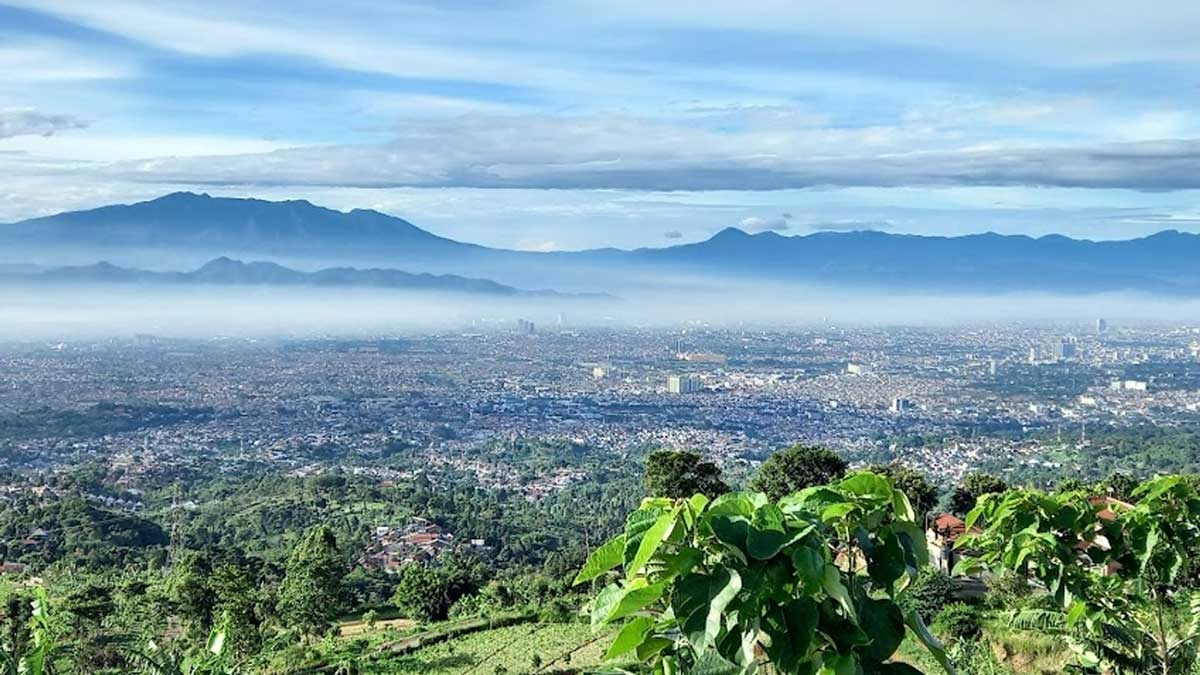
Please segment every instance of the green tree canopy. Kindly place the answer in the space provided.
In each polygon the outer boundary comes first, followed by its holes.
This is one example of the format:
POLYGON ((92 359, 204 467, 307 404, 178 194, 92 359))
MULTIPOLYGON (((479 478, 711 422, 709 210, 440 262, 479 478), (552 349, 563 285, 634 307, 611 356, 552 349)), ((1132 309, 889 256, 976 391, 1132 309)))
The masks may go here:
POLYGON ((1128 501, 1132 500, 1134 492, 1140 483, 1129 474, 1122 472, 1112 472, 1098 486, 1100 493, 1123 501, 1128 501))
POLYGON ((307 635, 318 635, 324 633, 338 614, 342 603, 342 585, 345 569, 334 535, 328 527, 322 525, 309 529, 290 555, 280 593, 279 614, 284 621, 307 635))
POLYGON ((480 576, 467 566, 455 564, 444 564, 430 567, 414 564, 402 568, 391 602, 404 616, 423 622, 441 621, 447 619, 451 609, 458 600, 479 590, 480 576))
POLYGON ((1002 493, 1009 488, 1008 484, 1001 478, 982 471, 973 471, 965 475, 962 482, 953 492, 951 496, 950 509, 954 514, 965 515, 974 508, 979 497, 988 494, 1002 493))
POLYGON ((700 493, 712 498, 730 491, 728 485, 722 480, 721 469, 714 463, 691 451, 659 450, 648 454, 644 478, 644 483, 647 495, 652 497, 681 498, 700 493))
POLYGON ((923 520, 925 515, 931 511, 936 505, 938 500, 938 490, 923 473, 898 462, 894 462, 887 464, 879 464, 868 466, 867 470, 889 477, 897 489, 905 493, 912 503, 917 512, 918 520, 923 520))
POLYGON ((813 486, 826 484, 837 480, 845 475, 848 465, 839 455, 825 448, 798 444, 770 455, 760 468, 751 483, 751 489, 764 493, 772 500, 776 501, 788 495, 813 486))

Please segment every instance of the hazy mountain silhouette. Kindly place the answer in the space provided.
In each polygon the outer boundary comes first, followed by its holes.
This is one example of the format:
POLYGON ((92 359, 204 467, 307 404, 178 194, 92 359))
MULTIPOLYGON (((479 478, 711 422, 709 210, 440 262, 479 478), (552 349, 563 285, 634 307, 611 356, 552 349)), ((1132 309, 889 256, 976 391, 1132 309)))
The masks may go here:
MULTIPOLYGON (((734 274, 739 278, 953 292, 996 292, 1020 290, 1071 292, 1126 290, 1194 294, 1200 292, 1200 235, 1168 231, 1140 239, 1096 242, 1054 235, 1036 238, 989 233, 952 237, 917 236, 870 231, 816 233, 803 236, 784 236, 774 232, 750 234, 731 227, 702 242, 652 249, 539 253, 489 248, 439 237, 404 220, 372 210, 334 211, 303 201, 275 202, 177 192, 151 201, 65 213, 0 227, 0 245, 44 263, 64 251, 73 251, 76 259, 140 263, 148 255, 195 264, 219 254, 282 261, 340 262, 495 279, 508 284, 600 289, 665 272, 682 272, 710 279, 734 274)), ((300 271, 253 266, 242 275, 286 278, 300 271)), ((355 270, 357 277, 385 284, 387 270, 355 270)), ((305 283, 331 283, 342 272, 323 269, 325 281, 309 280, 305 283)), ((0 262, 29 262, 14 258, 0 262)))
POLYGON ((523 290, 488 280, 449 275, 415 274, 393 269, 328 268, 305 273, 271 262, 244 262, 221 256, 190 272, 158 272, 126 268, 103 262, 92 265, 55 268, 32 273, 3 275, 0 279, 39 283, 103 283, 180 284, 347 287, 361 287, 482 294, 508 296, 609 299, 613 297, 603 294, 565 294, 550 290, 523 290))

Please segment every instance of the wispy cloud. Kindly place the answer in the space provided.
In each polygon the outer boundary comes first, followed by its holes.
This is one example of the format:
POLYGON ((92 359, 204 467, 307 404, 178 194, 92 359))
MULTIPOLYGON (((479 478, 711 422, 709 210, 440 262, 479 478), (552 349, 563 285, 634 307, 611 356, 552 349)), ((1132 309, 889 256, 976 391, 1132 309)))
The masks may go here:
POLYGON ((71 115, 46 113, 30 109, 0 109, 0 139, 31 135, 47 137, 61 131, 86 128, 89 123, 71 115))
POLYGON ((458 187, 544 189, 771 190, 822 187, 1003 186, 1109 188, 1153 191, 1200 189, 1200 138, 1124 143, 1067 145, 994 143, 954 147, 955 135, 902 127, 777 129, 748 123, 736 129, 669 120, 621 115, 565 116, 471 116, 406 122, 397 138, 387 143, 296 148, 246 155, 154 159, 114 164, 104 171, 111 175, 138 181, 230 185, 384 187, 458 187))

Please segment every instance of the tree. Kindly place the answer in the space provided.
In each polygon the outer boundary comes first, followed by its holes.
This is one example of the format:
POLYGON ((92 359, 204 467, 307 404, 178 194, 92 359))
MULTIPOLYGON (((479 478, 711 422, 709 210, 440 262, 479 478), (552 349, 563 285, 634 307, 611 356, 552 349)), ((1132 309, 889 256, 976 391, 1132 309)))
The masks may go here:
POLYGON ((1119 500, 1128 502, 1132 499, 1132 495, 1138 486, 1138 481, 1127 473, 1114 471, 1105 478, 1098 486, 1101 493, 1119 500))
POLYGON ((379 618, 379 614, 376 609, 371 609, 362 614, 361 620, 368 630, 373 630, 379 618))
POLYGON ((1003 480, 991 474, 980 471, 974 471, 965 475, 961 485, 956 487, 951 497, 950 510, 955 514, 964 515, 971 511, 975 506, 979 497, 988 494, 1004 493, 1010 486, 1003 480))
POLYGON ((770 500, 775 501, 809 487, 826 484, 844 477, 848 465, 841 457, 827 449, 813 446, 795 445, 768 456, 751 483, 751 489, 765 493, 770 500))
POLYGON ((976 557, 961 560, 955 573, 990 572, 1003 575, 1027 575, 1047 589, 1058 611, 1027 609, 1014 612, 1007 622, 1014 626, 1059 634, 1071 643, 1081 668, 1119 673, 1176 675, 1191 672, 1200 662, 1200 595, 1185 587, 1195 564, 1190 553, 1200 542, 1200 494, 1181 476, 1165 476, 1149 481, 1131 494, 1138 504, 1132 507, 1093 502, 1085 491, 1047 494, 1036 490, 1018 490, 984 496, 967 517, 967 527, 980 526, 982 531, 959 538, 961 547, 975 552, 976 557))
POLYGON ((592 600, 590 610, 593 627, 620 626, 606 657, 637 658, 653 673, 752 673, 762 657, 778 674, 859 673, 866 675, 902 675, 920 671, 891 660, 907 633, 920 642, 952 673, 944 653, 914 610, 905 615, 896 603, 926 560, 924 538, 910 501, 886 477, 863 471, 828 486, 811 487, 774 502, 762 493, 730 493, 712 500, 700 494, 688 499, 648 498, 628 516, 625 531, 592 553, 573 583, 581 584, 608 577, 608 582, 592 600))
POLYGON ((232 555, 215 567, 211 581, 211 586, 216 596, 216 614, 222 618, 225 644, 225 650, 230 658, 245 658, 260 650, 262 639, 261 627, 263 622, 257 611, 260 593, 255 572, 251 567, 248 560, 239 555, 232 555))
POLYGON ((391 602, 407 617, 424 622, 442 621, 448 618, 451 607, 462 598, 479 590, 478 581, 473 571, 462 565, 445 564, 434 567, 427 567, 413 564, 402 568, 391 602))
POLYGON ((716 464, 691 451, 660 450, 651 453, 647 458, 644 480, 647 495, 652 497, 683 498, 699 493, 712 498, 728 492, 729 488, 722 479, 721 470, 716 464))
POLYGON ((176 567, 171 583, 172 596, 181 618, 194 634, 207 635, 212 629, 217 598, 210 584, 212 573, 211 561, 206 554, 192 551, 185 554, 176 567))
POLYGON ((924 517, 936 506, 938 499, 938 490, 927 478, 923 473, 898 462, 894 462, 887 464, 878 464, 867 467, 869 471, 883 475, 891 479, 895 487, 907 495, 917 512, 918 520, 923 521, 924 517))
POLYGON ((306 635, 318 635, 325 632, 339 612, 342 598, 342 581, 345 570, 334 535, 328 527, 322 525, 309 529, 290 555, 280 593, 279 612, 285 624, 296 628, 306 635))

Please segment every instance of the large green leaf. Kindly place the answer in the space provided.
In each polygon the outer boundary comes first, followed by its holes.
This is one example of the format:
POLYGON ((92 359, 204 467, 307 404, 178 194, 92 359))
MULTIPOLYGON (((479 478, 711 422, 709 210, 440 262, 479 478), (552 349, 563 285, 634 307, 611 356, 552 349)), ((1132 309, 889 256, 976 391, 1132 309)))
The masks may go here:
POLYGON ((626 568, 626 577, 632 577, 638 574, 642 568, 660 548, 663 542, 670 534, 674 526, 679 513, 678 509, 674 509, 659 516, 645 532, 642 537, 635 555, 626 568))
POLYGON ((642 645, 654 624, 654 620, 650 617, 640 616, 634 618, 621 629, 604 657, 606 660, 615 658, 637 649, 642 645))
POLYGON ((664 580, 674 577, 689 574, 703 559, 705 554, 701 550, 689 547, 680 547, 677 551, 661 555, 661 568, 659 572, 664 580))
POLYGON ((858 675, 858 665, 853 656, 848 654, 824 653, 821 667, 819 671, 819 675, 858 675))
POLYGON ((905 635, 905 623, 902 613, 895 603, 887 599, 875 599, 867 598, 860 604, 858 621, 861 628, 871 639, 871 643, 860 650, 864 662, 873 663, 880 663, 891 657, 899 647, 905 635))
POLYGON ((709 504, 706 512, 710 517, 719 515, 740 516, 751 520, 757 507, 766 502, 765 495, 743 492, 734 492, 720 495, 709 504))
POLYGON ((717 515, 707 521, 710 528, 716 538, 721 542, 733 547, 739 551, 745 551, 750 530, 750 521, 744 517, 735 515, 717 515))
POLYGON ((811 595, 821 588, 824 582, 826 562, 823 552, 811 546, 799 546, 791 550, 791 559, 796 572, 799 589, 804 595, 811 595))
POLYGON ((840 571, 834 564, 830 563, 826 565, 822 581, 822 586, 826 594, 840 605, 847 616, 853 618, 855 614, 853 605, 848 590, 842 582, 840 571))
POLYGON ((723 613, 741 589, 741 578, 734 569, 722 568, 711 574, 694 573, 677 580, 671 599, 672 608, 683 633, 698 652, 707 649, 715 643, 721 631, 723 613))
POLYGON ((907 495, 899 489, 893 489, 893 512, 897 519, 904 522, 916 522, 916 513, 907 495))
POLYGON ((585 583, 602 575, 606 572, 622 564, 625 544, 625 535, 621 534, 610 540, 590 554, 583 567, 573 581, 574 586, 585 583))
POLYGON ((869 644, 872 639, 862 629, 853 618, 847 617, 839 605, 826 597, 819 605, 819 616, 818 631, 831 641, 839 652, 846 653, 869 644))
POLYGON ((754 672, 754 663, 744 667, 740 666, 726 659, 714 650, 708 649, 700 652, 693 667, 688 671, 690 675, 746 675, 754 672))
POLYGON ((774 556, 787 544, 791 537, 785 530, 783 513, 776 505, 768 504, 755 511, 746 540, 746 548, 751 557, 761 560, 765 560, 774 556))
POLYGON ((642 644, 637 647, 636 654, 638 660, 644 662, 648 660, 655 655, 674 644, 674 641, 669 639, 655 636, 652 636, 645 639, 642 644))
POLYGON ((917 610, 913 609, 905 614, 905 622, 912 631, 914 635, 926 648, 943 669, 951 675, 957 674, 954 668, 939 640, 932 634, 924 623, 917 610))
POLYGON ((905 550, 907 563, 913 568, 913 574, 920 568, 928 564, 928 551, 924 533, 916 524, 910 523, 896 522, 891 524, 891 529, 895 532, 900 541, 901 545, 905 550))
POLYGON ((881 587, 890 591, 894 582, 905 574, 907 570, 907 565, 905 552, 896 535, 889 531, 885 530, 880 532, 878 542, 868 554, 868 573, 872 580, 881 587))
POLYGON ((770 644, 765 649, 772 663, 784 672, 796 672, 802 663, 810 657, 808 653, 814 637, 819 618, 819 609, 817 604, 809 598, 797 598, 775 608, 764 618, 762 629, 770 639, 770 644))
POLYGON ((611 584, 601 591, 594 602, 590 621, 594 627, 608 624, 639 611, 662 597, 665 586, 661 584, 623 586, 618 584, 611 584))
POLYGON ((667 511, 656 507, 647 509, 640 509, 632 512, 627 516, 625 529, 624 562, 626 570, 631 566, 640 548, 641 543, 647 532, 659 519, 667 511))
POLYGON ((893 489, 891 482, 886 478, 874 473, 864 471, 855 474, 839 482, 836 486, 841 490, 856 495, 869 497, 888 502, 892 501, 893 489))

